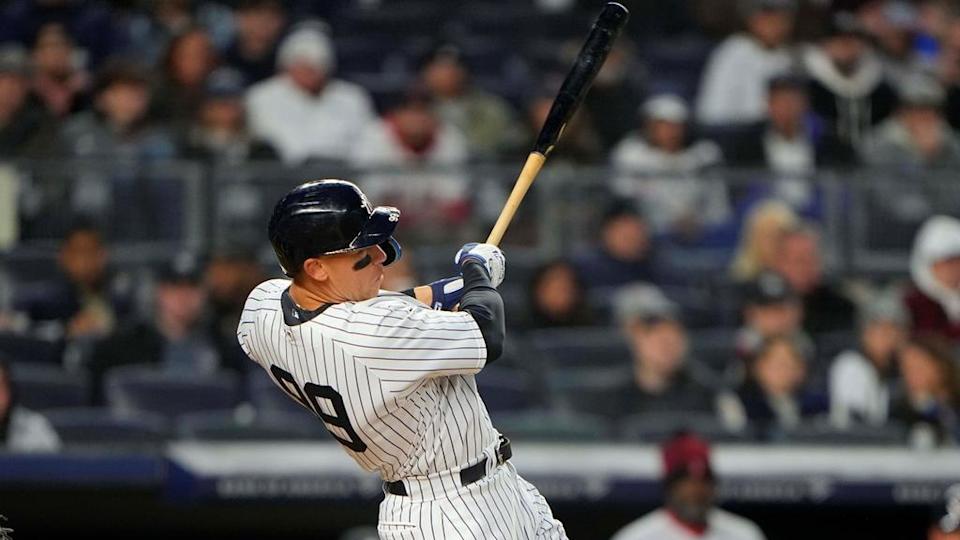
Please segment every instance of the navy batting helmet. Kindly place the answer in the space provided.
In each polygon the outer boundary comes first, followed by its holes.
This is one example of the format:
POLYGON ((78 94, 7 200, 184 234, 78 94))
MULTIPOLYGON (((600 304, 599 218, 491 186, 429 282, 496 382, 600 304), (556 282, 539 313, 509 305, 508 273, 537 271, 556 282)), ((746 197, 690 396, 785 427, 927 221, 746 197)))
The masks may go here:
POLYGON ((399 221, 400 211, 392 207, 372 207, 366 197, 355 184, 341 180, 318 180, 304 183, 291 190, 276 204, 268 228, 268 235, 282 269, 287 276, 294 277, 308 258, 348 252, 376 245, 380 246, 386 254, 385 266, 401 258, 401 247, 392 235, 399 221))

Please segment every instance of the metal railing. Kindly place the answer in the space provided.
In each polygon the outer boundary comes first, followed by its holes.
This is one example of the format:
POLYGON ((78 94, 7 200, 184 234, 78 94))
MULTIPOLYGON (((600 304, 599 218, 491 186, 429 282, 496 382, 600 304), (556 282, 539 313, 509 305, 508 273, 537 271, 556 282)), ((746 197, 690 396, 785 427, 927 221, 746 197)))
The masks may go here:
MULTIPOLYGON (((375 202, 396 204, 405 212, 400 232, 406 242, 421 246, 448 245, 485 237, 516 177, 518 166, 478 164, 459 168, 355 170, 337 163, 318 163, 292 169, 275 163, 251 163, 235 166, 183 161, 140 163, 92 161, 20 161, 0 164, 0 176, 16 186, 2 193, 16 193, 16 215, 0 215, 0 228, 15 226, 19 240, 5 247, 8 255, 48 253, 75 215, 89 216, 107 232, 119 260, 137 262, 161 258, 178 249, 204 250, 237 243, 253 247, 265 246, 265 225, 274 202, 289 188, 306 179, 335 177, 355 179, 375 202)), ((730 215, 723 223, 712 223, 695 239, 665 233, 661 235, 672 256, 681 257, 687 267, 708 269, 729 257, 746 213, 755 202, 771 196, 785 200, 822 228, 831 267, 847 273, 892 273, 905 271, 913 236, 923 220, 937 212, 960 216, 960 187, 955 170, 911 171, 864 169, 820 171, 803 178, 785 178, 764 170, 714 169, 697 177, 637 176, 631 181, 640 187, 660 182, 662 199, 650 201, 638 195, 638 203, 652 205, 671 200, 671 182, 676 182, 679 197, 683 181, 702 186, 721 184, 730 215)), ((508 234, 506 244, 546 258, 570 253, 595 239, 599 220, 612 195, 612 180, 620 175, 606 167, 577 167, 556 162, 545 167, 508 234)))

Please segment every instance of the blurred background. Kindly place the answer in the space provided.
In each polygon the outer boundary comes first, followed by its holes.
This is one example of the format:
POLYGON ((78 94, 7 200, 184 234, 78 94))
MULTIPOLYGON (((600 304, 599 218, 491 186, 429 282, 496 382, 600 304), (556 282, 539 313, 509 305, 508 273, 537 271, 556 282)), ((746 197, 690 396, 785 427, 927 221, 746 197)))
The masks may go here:
MULTIPOLYGON (((960 539, 960 182, 960 2, 954 0, 627 0, 633 17, 506 236, 508 337, 506 357, 477 376, 496 427, 513 439, 516 466, 546 495, 572 538, 604 539, 656 508, 721 506, 753 521, 770 538, 960 539), (697 482, 699 498, 684 501, 677 479, 697 482)), ((380 482, 356 470, 317 420, 285 398, 240 350, 234 335, 245 296, 261 281, 279 274, 264 230, 277 197, 304 180, 333 177, 355 180, 375 203, 400 206, 404 260, 390 268, 384 288, 399 290, 454 274, 451 258, 461 243, 485 238, 602 1, 592 0, 113 0, 10 0, 0 3, 0 509, 14 538, 74 536, 374 539, 380 482)))

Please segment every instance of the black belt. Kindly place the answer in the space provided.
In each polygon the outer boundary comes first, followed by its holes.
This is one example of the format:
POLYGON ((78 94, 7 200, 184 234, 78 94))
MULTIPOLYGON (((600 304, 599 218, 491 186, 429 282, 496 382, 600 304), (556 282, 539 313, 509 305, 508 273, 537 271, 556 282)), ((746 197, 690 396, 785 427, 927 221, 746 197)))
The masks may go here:
MULTIPOLYGON (((466 486, 471 484, 483 478, 486 473, 487 458, 485 457, 477 463, 461 470, 459 474, 461 485, 466 486)), ((512 452, 509 439, 501 435, 500 444, 496 450, 497 462, 497 466, 512 458, 512 452)), ((387 493, 400 496, 407 496, 408 494, 406 487, 402 481, 393 481, 391 482, 384 482, 384 487, 387 493)))

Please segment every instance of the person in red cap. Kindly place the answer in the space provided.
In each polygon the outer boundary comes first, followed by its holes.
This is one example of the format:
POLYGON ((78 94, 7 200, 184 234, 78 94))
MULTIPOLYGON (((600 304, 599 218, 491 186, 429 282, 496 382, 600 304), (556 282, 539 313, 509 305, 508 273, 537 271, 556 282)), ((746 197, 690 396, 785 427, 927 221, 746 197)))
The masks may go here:
POLYGON ((611 540, 764 540, 764 535, 758 526, 749 520, 718 508, 714 506, 715 490, 715 478, 710 462, 710 452, 708 443, 694 434, 678 434, 662 446, 665 500, 664 506, 622 528, 611 540))

